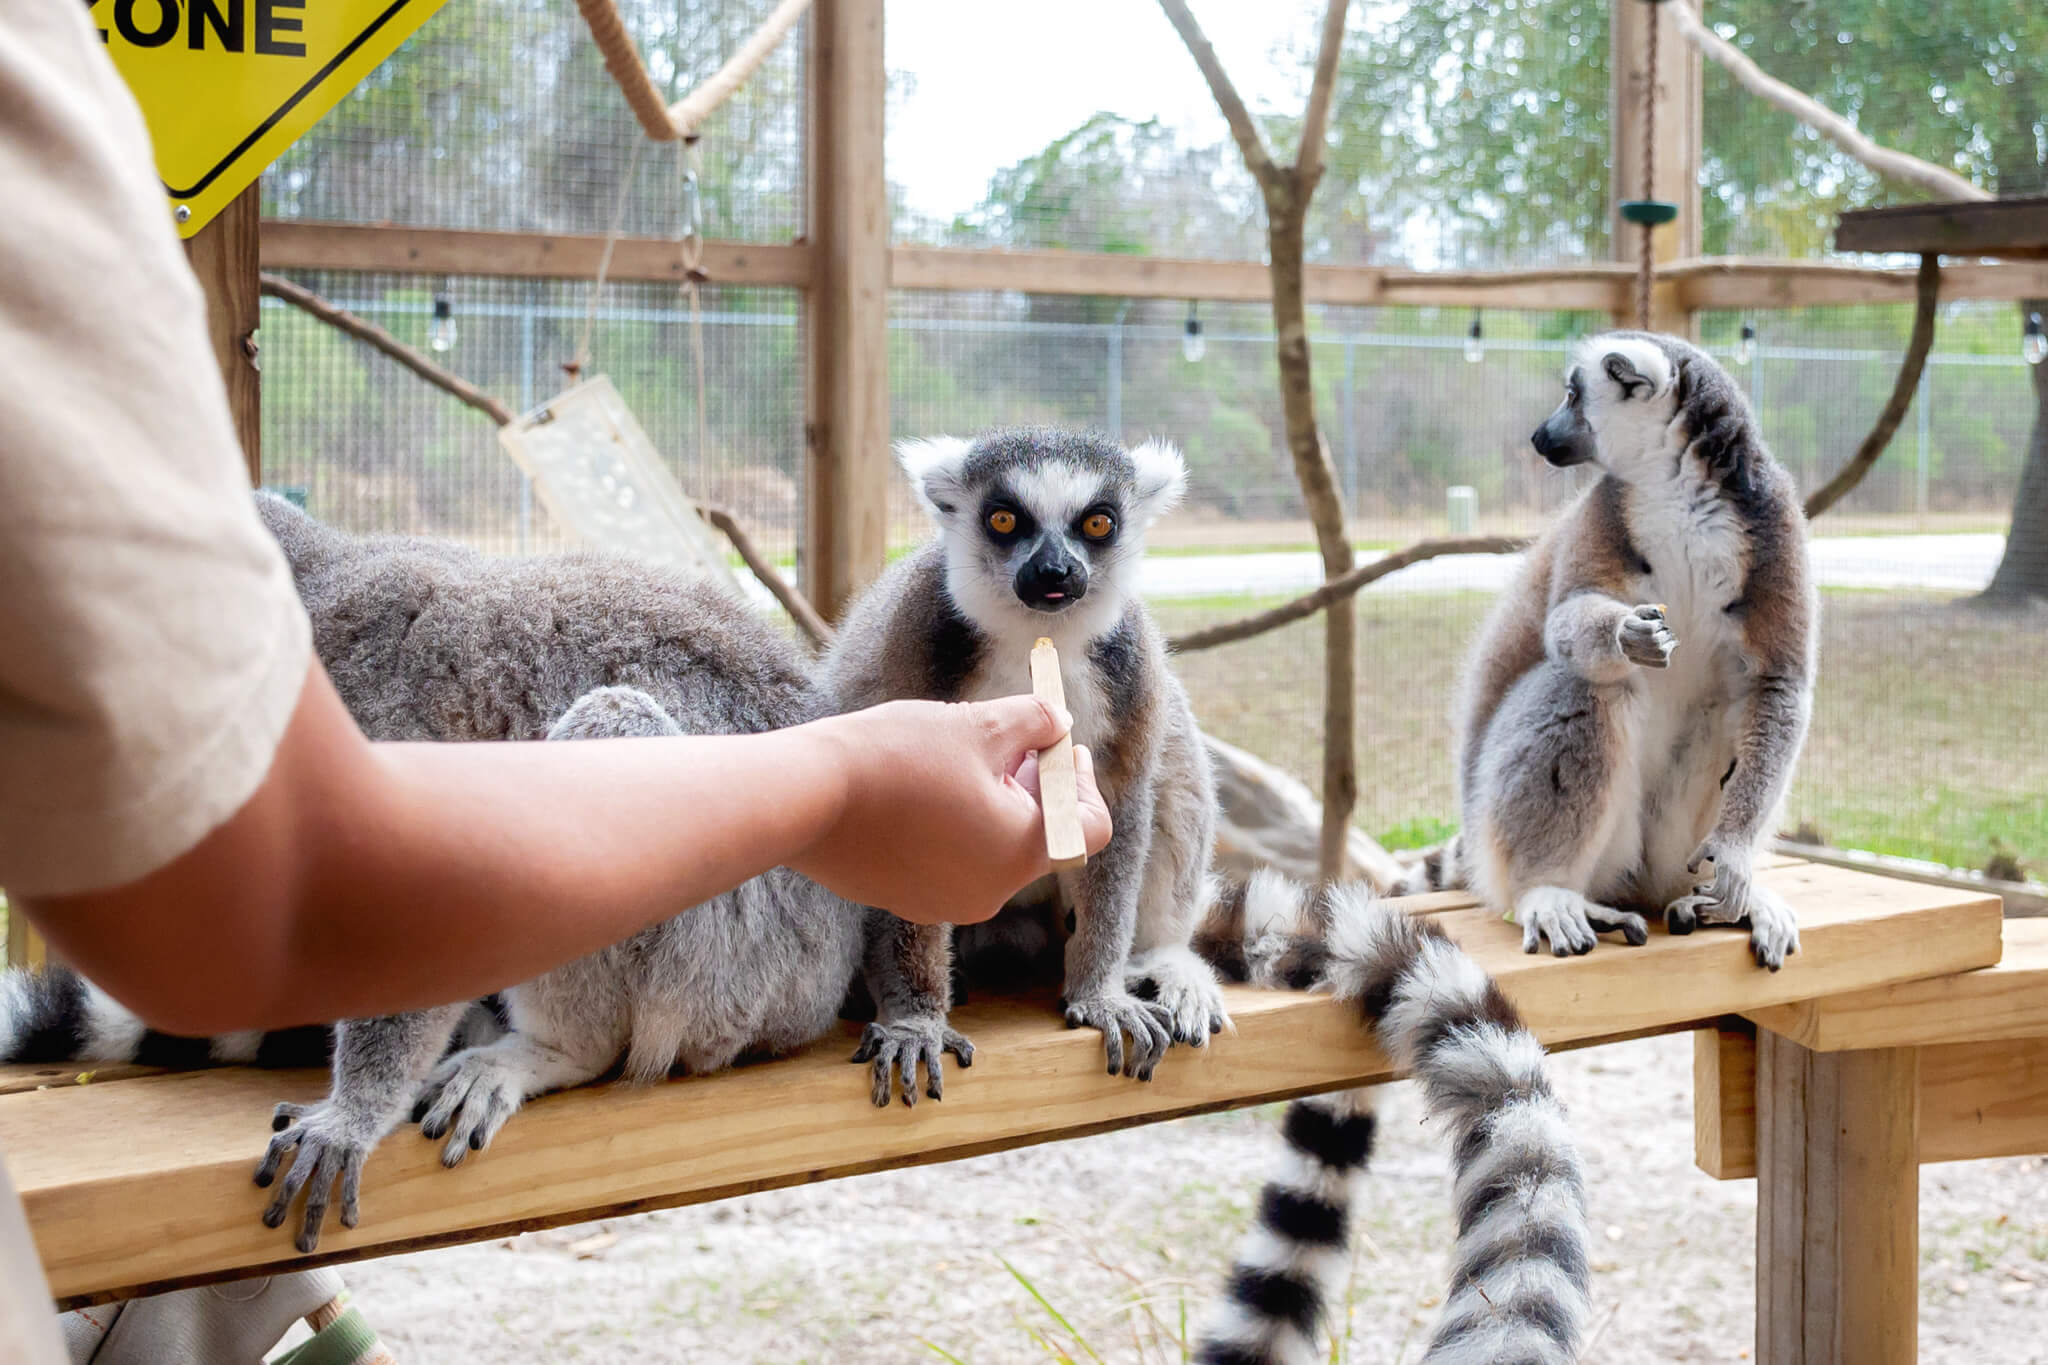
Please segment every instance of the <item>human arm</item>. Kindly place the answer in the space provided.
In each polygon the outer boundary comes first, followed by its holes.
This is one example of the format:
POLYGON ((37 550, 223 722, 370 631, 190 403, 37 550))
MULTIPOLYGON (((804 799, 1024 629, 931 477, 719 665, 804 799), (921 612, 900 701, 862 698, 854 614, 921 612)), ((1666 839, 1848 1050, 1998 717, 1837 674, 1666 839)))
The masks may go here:
MULTIPOLYGON (((1021 760, 1059 735, 1062 722, 1028 697, 967 706, 906 702, 770 734, 532 744, 372 744, 364 740, 318 664, 311 667, 266 777, 226 822, 167 864, 119 887, 20 902, 60 954, 155 1026, 189 1035, 390 1013, 487 993, 618 940, 781 863, 847 896, 921 919, 982 919, 1047 867, 1040 817, 1021 760)), ((1084 769, 1083 816, 1091 851, 1108 842, 1109 818, 1084 769)))

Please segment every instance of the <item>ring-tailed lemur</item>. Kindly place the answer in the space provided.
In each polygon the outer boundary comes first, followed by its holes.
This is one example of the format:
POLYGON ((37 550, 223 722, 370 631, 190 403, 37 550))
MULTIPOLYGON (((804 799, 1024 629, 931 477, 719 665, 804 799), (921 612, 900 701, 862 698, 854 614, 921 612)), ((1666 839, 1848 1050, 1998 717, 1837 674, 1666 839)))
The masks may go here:
MULTIPOLYGON (((1330 992, 1354 1004, 1387 1056, 1417 1079, 1430 1115, 1442 1121, 1452 1144, 1458 1234, 1444 1312, 1423 1359, 1426 1365, 1567 1365, 1574 1359, 1589 1305, 1583 1173, 1566 1119, 1546 1077, 1543 1049, 1487 975, 1435 925, 1377 901, 1364 885, 1342 884, 1313 895, 1274 873, 1262 872, 1218 897, 1197 933, 1196 945, 1230 980, 1330 992)), ((1193 1357, 1204 1365, 1305 1365, 1329 1357, 1316 1347, 1347 1269, 1353 1179, 1367 1164, 1375 1134, 1372 1090, 1297 1099, 1286 1110, 1283 1165, 1261 1192, 1254 1230, 1240 1249, 1221 1302, 1209 1313, 1193 1357)))
MULTIPOLYGON (((322 526, 281 500, 264 496, 259 511, 286 554, 313 624, 315 648, 356 721, 372 739, 450 741, 755 732, 798 724, 825 712, 821 695, 788 642, 712 585, 597 554, 494 560, 446 543, 395 537, 358 539, 322 526)), ((333 1091, 320 1104, 277 1106, 274 1136, 255 1177, 265 1187, 292 1157, 263 1221, 279 1227, 302 1188, 306 1199, 296 1245, 310 1252, 337 1190, 342 1223, 355 1226, 361 1168, 370 1150, 418 1106, 426 1136, 445 1139, 445 1165, 483 1148, 526 1098, 592 1080, 618 1065, 635 1082, 720 1069, 744 1053, 782 1054, 830 1030, 859 966, 864 911, 787 869, 775 869, 623 942, 502 993, 503 1032, 470 1004, 338 1024, 333 1031, 333 1091)), ((0 1056, 197 1063, 259 1060, 305 1064, 324 1049, 326 1030, 294 1030, 297 1056, 287 1057, 279 1035, 182 1040, 155 1035, 98 990, 64 973, 1 977, 0 1056)))
POLYGON ((1754 879, 1754 860, 1784 797, 1810 718, 1817 608, 1807 560, 1805 519, 1790 477, 1768 452, 1739 390, 1723 369, 1695 346, 1667 336, 1622 331, 1591 338, 1575 347, 1562 404, 1532 435, 1536 452, 1558 468, 1593 462, 1605 473, 1540 540, 1482 629, 1465 670, 1458 706, 1463 832, 1403 889, 1464 883, 1514 914, 1533 953, 1546 938, 1556 954, 1590 951, 1597 931, 1620 930, 1632 944, 1644 941, 1644 913, 1662 912, 1671 932, 1688 933, 1698 924, 1749 924, 1756 961, 1776 971, 1799 943, 1791 909, 1754 879))
POLYGON ((1026 890, 990 924, 957 930, 883 922, 871 937, 869 970, 878 1013, 853 1060, 872 1063, 873 1098, 887 1105, 896 1073, 905 1104, 915 1104, 920 1062, 932 1097, 940 1097, 943 1051, 971 1062, 971 1043, 946 1026, 953 950, 970 984, 1063 950, 1064 1013, 1069 1023, 1103 1031, 1109 1071, 1147 1080, 1171 1041, 1200 1045, 1228 1023, 1214 974, 1187 946, 1204 899, 1215 817, 1213 778, 1184 692, 1169 667, 1163 640, 1135 590, 1144 533, 1183 493, 1187 471, 1177 451, 1156 442, 1129 449, 1107 436, 1036 427, 997 431, 970 442, 951 438, 907 442, 898 451, 918 497, 938 526, 936 539, 886 573, 853 607, 826 662, 827 688, 843 711, 897 699, 970 700, 1031 691, 1028 660, 1037 637, 1055 641, 1076 744, 1087 745, 1116 829, 1110 845, 1083 868, 1026 890))

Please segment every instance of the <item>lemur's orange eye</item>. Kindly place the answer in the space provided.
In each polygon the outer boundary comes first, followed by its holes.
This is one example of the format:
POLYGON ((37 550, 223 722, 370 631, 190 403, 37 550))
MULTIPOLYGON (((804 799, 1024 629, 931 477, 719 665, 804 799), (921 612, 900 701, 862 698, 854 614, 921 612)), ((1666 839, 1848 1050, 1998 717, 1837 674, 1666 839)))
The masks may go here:
POLYGON ((1108 514, 1098 512, 1088 516, 1082 524, 1083 535, 1092 540, 1104 540, 1114 531, 1114 521, 1108 514))
POLYGON ((1009 535, 1017 529, 1017 519, 1014 513, 1005 509, 997 509, 988 514, 987 523, 990 530, 1000 535, 1009 535))

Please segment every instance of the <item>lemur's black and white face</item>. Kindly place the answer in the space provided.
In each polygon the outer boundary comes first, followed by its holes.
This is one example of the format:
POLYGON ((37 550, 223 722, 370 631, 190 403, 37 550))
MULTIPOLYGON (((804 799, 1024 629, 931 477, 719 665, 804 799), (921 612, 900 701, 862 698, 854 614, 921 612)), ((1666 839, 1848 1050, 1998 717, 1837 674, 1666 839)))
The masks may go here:
POLYGON ((1116 625, 1133 590, 1145 532, 1183 493, 1187 474, 1180 454, 1168 445, 1151 441, 1129 450, 1105 435, 1046 428, 999 430, 970 442, 949 438, 904 442, 897 451, 919 497, 938 525, 946 545, 949 590, 960 609, 988 630, 1027 623, 1051 632, 1054 618, 1092 638, 1116 625))
POLYGON ((1566 375, 1564 400, 1530 437, 1535 451, 1551 465, 1562 468, 1592 462, 1627 478, 1635 461, 1664 451, 1675 410, 1675 366, 1663 347, 1648 337, 1630 334, 1596 336, 1576 346, 1566 375))

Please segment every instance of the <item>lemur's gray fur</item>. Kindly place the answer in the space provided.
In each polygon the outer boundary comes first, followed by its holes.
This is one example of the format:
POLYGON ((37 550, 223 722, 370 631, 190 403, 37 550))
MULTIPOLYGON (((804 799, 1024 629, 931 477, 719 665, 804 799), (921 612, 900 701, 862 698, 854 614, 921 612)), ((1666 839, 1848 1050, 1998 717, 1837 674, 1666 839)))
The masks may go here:
POLYGON ((949 438, 905 443, 898 454, 939 535, 884 575, 852 608, 825 663, 827 686, 840 710, 853 710, 895 699, 973 700, 1031 691, 1028 654, 1040 636, 1056 643, 1076 743, 1088 746, 1116 828, 1111 844, 1082 869, 1027 890, 989 924, 953 931, 888 922, 872 937, 868 970, 879 1012, 854 1059, 872 1064, 874 1102, 887 1105, 896 1074, 905 1103, 915 1103, 920 1062, 932 1097, 940 1096, 943 1051, 971 1061, 971 1044, 946 1025, 953 951, 969 987, 1015 969, 1045 968, 1062 943, 1065 1018, 1104 1032, 1109 1071, 1148 1080, 1171 1041, 1200 1045, 1227 1022, 1214 974, 1187 946, 1206 896, 1215 811, 1212 775, 1184 692, 1168 666, 1163 640, 1135 590, 1144 532, 1185 490, 1186 469, 1177 451, 1156 442, 1129 449, 1103 435, 1033 427, 996 431, 971 442, 949 438))
MULTIPOLYGON (((801 723, 825 712, 822 697, 789 643, 714 586, 615 558, 581 554, 506 560, 423 539, 355 538, 320 525, 281 499, 262 496, 259 514, 285 551, 313 625, 315 648, 356 721, 372 739, 454 741, 755 732, 801 723)), ((256 1183, 267 1186, 292 1157, 263 1220, 278 1227, 302 1188, 307 1196, 297 1246, 312 1250, 337 1185, 343 1224, 356 1224, 359 1175, 367 1153, 417 1106, 427 1137, 445 1139, 444 1164, 484 1147, 525 1099, 621 1069, 628 1081, 720 1069, 744 1054, 783 1054, 829 1030, 858 968, 864 912, 799 875, 778 868, 615 946, 504 992, 502 1037, 465 1004, 336 1026, 332 1093, 317 1105, 280 1105, 256 1183)), ((9 982, 0 1043, 35 1036, 68 1044, 62 1055, 121 1059, 140 1050, 142 1025, 82 982, 25 978, 9 982), (27 1005, 70 998, 64 1017, 27 1005)), ((258 1045, 254 1039, 191 1042, 192 1059, 249 1060, 258 1045)))
POLYGON ((1810 716, 1818 604, 1807 562, 1805 519, 1790 477, 1770 455, 1735 382, 1699 348, 1668 336, 1622 331, 1586 339, 1575 348, 1562 404, 1533 434, 1535 450, 1556 467, 1595 463, 1605 473, 1538 542, 1483 628, 1466 668, 1457 709, 1463 829, 1449 860, 1468 885, 1515 915, 1531 953, 1546 939, 1556 954, 1590 951, 1597 931, 1620 930, 1632 944, 1644 941, 1644 914, 1662 912, 1672 933, 1704 924, 1749 924, 1756 961, 1775 971, 1799 943, 1791 909, 1753 878, 1755 856, 1783 801, 1810 716), (1695 883, 1708 860, 1712 879, 1695 883))
MULTIPOLYGON (((1362 1026, 1419 1083, 1431 1116, 1442 1121, 1452 1144, 1458 1229, 1442 1318, 1423 1356, 1424 1365, 1568 1365, 1576 1356, 1589 1308, 1583 1171, 1565 1115, 1547 1080, 1544 1051, 1497 987, 1434 923, 1379 901, 1367 886, 1337 885, 1314 893, 1263 870, 1215 898, 1196 935, 1196 947, 1229 979, 1260 985, 1329 991, 1357 1008, 1362 1026)), ((1260 1194, 1254 1231, 1240 1247, 1225 1292, 1200 1329, 1193 1358, 1202 1365, 1307 1365, 1330 1357, 1318 1336, 1332 1325, 1332 1300, 1348 1267, 1353 1184, 1370 1157, 1375 1131, 1373 1089, 1296 1099, 1283 1119, 1284 1161, 1260 1194)))

